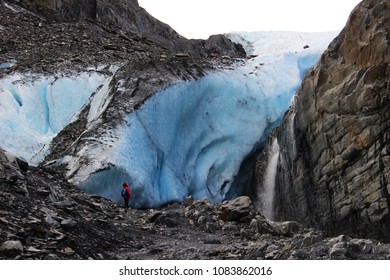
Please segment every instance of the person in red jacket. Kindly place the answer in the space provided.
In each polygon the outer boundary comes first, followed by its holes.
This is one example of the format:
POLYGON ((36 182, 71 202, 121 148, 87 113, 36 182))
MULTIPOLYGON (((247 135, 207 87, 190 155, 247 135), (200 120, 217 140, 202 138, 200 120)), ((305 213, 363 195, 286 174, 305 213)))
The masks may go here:
POLYGON ((121 196, 123 197, 126 209, 127 210, 129 206, 129 201, 130 197, 132 200, 132 197, 130 189, 128 185, 126 184, 128 183, 123 183, 122 188, 121 196))

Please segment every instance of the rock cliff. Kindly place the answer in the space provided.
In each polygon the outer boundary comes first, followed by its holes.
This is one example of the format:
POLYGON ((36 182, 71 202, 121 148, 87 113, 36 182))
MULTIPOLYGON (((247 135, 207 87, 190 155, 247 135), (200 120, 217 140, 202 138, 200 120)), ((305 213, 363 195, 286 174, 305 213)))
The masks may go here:
MULTIPOLYGON (((352 11, 346 26, 339 36, 332 42, 314 69, 307 74, 293 104, 273 136, 279 142, 279 156, 276 168, 274 205, 273 210, 275 218, 284 220, 289 219, 297 220, 311 226, 315 226, 332 233, 340 232, 375 237, 389 240, 390 232, 390 158, 389 154, 390 122, 390 32, 390 2, 386 0, 364 0, 352 11)), ((257 189, 258 205, 261 200, 265 186, 264 181, 267 165, 263 163, 267 158, 267 151, 258 158, 253 183, 257 189)))

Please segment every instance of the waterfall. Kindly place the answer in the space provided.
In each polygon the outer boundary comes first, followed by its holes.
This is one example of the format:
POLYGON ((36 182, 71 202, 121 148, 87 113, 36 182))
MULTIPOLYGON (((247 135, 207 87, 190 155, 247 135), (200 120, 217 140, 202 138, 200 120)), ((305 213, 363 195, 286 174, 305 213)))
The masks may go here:
POLYGON ((275 189, 275 183, 278 163, 279 157, 279 145, 276 137, 273 141, 271 148, 268 154, 268 161, 267 159, 268 164, 267 166, 263 184, 264 192, 261 197, 262 211, 264 216, 268 219, 273 220, 274 218, 274 211, 275 189))
POLYGON ((290 141, 289 141, 291 144, 291 150, 293 155, 295 156, 296 154, 296 150, 295 131, 295 125, 294 125, 296 113, 296 96, 297 95, 293 96, 291 101, 290 108, 291 113, 288 119, 288 126, 290 141))

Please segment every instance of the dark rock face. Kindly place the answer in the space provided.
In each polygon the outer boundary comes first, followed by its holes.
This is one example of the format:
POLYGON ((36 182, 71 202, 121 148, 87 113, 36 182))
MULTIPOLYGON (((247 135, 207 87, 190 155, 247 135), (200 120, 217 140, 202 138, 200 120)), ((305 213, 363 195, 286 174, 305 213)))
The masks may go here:
MULTIPOLYGON (((287 112, 281 125, 273 134, 278 140, 280 151, 277 169, 276 184, 275 213, 278 219, 291 219, 335 233, 341 232, 363 236, 369 236, 389 240, 390 232, 390 145, 390 65, 390 2, 382 0, 368 0, 363 2, 352 12, 346 27, 330 45, 315 68, 306 76, 297 96, 295 105, 287 112)), ((256 179, 254 183, 259 189, 263 188, 262 178, 266 169, 260 157, 256 169, 256 179)))
POLYGON ((234 57, 236 56, 241 57, 245 57, 246 53, 242 46, 238 44, 234 43, 229 39, 223 35, 212 35, 205 41, 204 45, 204 49, 206 53, 210 56, 230 56, 234 57))
MULTIPOLYGON (((85 1, 69 0, 15 0, 11 1, 39 14, 52 21, 59 21, 72 22, 86 20, 94 21, 105 26, 118 28, 124 32, 133 34, 140 38, 145 39, 171 51, 190 53, 192 56, 203 57, 208 56, 207 45, 203 40, 188 40, 179 34, 168 25, 152 17, 147 11, 140 7, 137 0, 89 0, 85 1)), ((222 35, 218 35, 218 40, 211 38, 211 43, 214 48, 218 49, 217 53, 221 55, 227 55, 235 57, 245 57, 246 55, 244 50, 222 35)))
POLYGON ((51 20, 58 20, 73 21, 83 19, 95 19, 97 10, 96 11, 97 4, 97 0, 86 0, 82 1, 72 0, 36 0, 32 1, 28 0, 13 0, 9 1, 22 6, 29 10, 45 16, 47 18, 51 20))
POLYGON ((1 28, 0 45, 0 63, 14 61, 15 65, 6 69, 0 69, 0 76, 17 72, 24 72, 28 71, 37 74, 43 73, 48 74, 59 72, 85 71, 89 67, 95 67, 102 64, 110 65, 119 64, 125 61, 139 59, 151 53, 161 55, 168 52, 163 48, 141 39, 133 34, 123 32, 114 27, 102 25, 96 22, 89 21, 67 22, 49 21, 45 18, 32 13, 17 6, 6 2, 10 8, 0 6, 0 24, 1 28))

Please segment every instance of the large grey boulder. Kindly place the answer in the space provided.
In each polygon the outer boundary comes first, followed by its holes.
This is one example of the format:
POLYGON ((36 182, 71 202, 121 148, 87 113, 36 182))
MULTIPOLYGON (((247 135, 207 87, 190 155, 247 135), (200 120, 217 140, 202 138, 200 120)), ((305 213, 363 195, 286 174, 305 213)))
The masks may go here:
POLYGON ((252 202, 250 198, 246 196, 242 196, 230 201, 227 201, 221 205, 221 210, 218 216, 219 219, 225 221, 236 221, 248 216, 253 209, 253 207, 252 202))
POLYGON ((18 240, 14 241, 12 240, 8 240, 3 243, 0 248, 0 254, 2 254, 8 257, 14 257, 22 253, 24 249, 22 243, 18 240))

